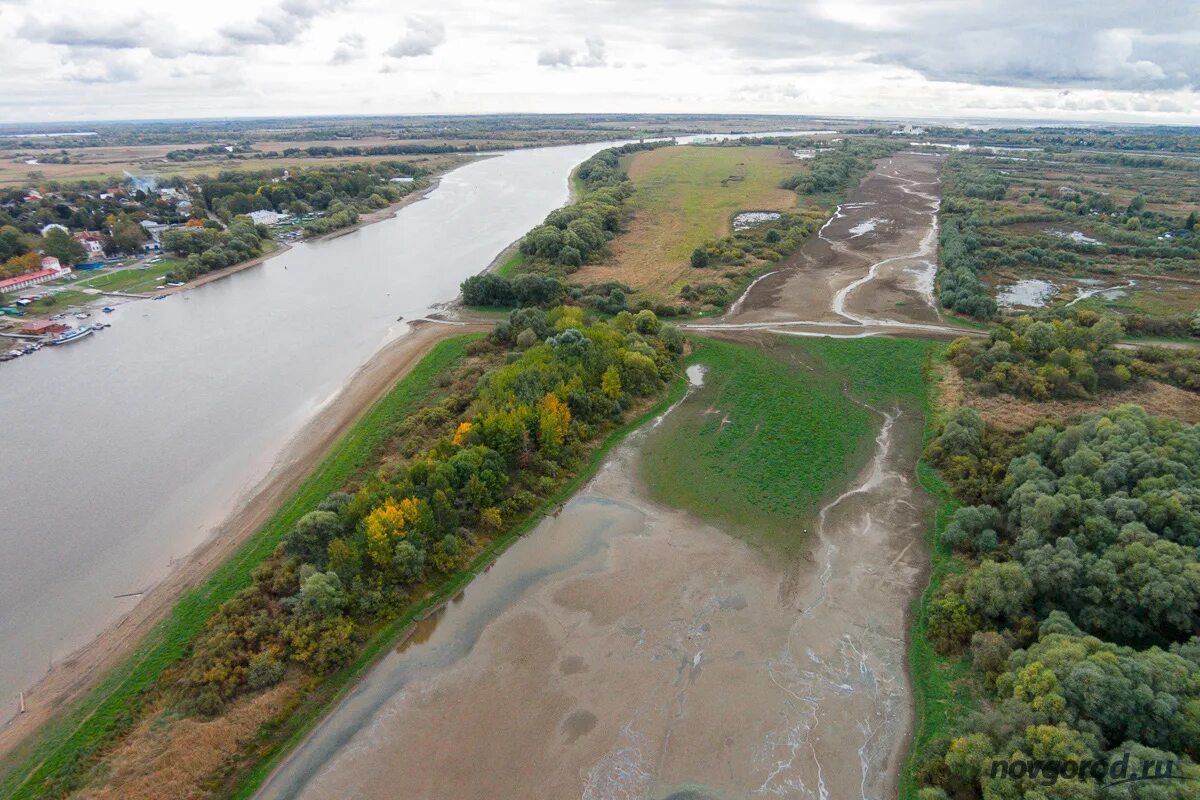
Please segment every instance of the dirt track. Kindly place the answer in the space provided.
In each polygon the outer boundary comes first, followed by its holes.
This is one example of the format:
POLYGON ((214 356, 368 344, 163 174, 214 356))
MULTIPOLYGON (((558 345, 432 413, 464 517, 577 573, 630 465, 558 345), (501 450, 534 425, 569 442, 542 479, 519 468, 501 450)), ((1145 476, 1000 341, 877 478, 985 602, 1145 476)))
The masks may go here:
POLYGON ((207 542, 184 559, 131 610, 84 647, 53 665, 49 672, 25 694, 26 713, 13 718, 0 732, 0 756, 6 755, 55 712, 83 696, 110 669, 119 664, 171 610, 182 593, 201 582, 271 517, 284 501, 304 480, 353 423, 427 353, 436 342, 449 336, 491 329, 490 323, 444 324, 425 322, 416 325, 410 334, 390 343, 352 377, 340 394, 298 434, 264 479, 246 492, 238 510, 212 533, 207 542))

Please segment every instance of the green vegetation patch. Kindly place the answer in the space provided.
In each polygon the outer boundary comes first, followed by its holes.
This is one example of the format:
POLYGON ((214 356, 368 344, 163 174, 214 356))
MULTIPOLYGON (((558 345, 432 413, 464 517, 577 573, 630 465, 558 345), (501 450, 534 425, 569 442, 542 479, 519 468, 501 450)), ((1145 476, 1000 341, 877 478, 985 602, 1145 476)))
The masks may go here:
POLYGON ((856 473, 869 454, 877 420, 855 400, 873 405, 900 404, 923 407, 922 365, 932 343, 901 339, 841 340, 779 340, 768 351, 696 337, 691 362, 706 367, 704 386, 670 416, 646 444, 641 471, 654 497, 720 523, 760 545, 791 550, 801 542, 804 528, 826 498, 856 473))

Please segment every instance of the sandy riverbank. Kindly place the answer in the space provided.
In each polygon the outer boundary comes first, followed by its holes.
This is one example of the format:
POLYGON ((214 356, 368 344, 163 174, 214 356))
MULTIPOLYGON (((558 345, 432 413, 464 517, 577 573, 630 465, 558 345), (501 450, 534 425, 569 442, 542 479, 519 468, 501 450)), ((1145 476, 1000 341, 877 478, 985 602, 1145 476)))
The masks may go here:
POLYGON ((256 486, 248 487, 231 516, 215 529, 207 541, 184 559, 129 612, 99 634, 91 642, 55 664, 43 678, 25 693, 26 713, 14 717, 0 731, 0 756, 10 753, 53 714, 81 698, 109 670, 117 666, 172 609, 182 594, 203 580, 271 517, 284 500, 295 491, 354 422, 405 374, 441 339, 464 333, 490 330, 490 323, 441 324, 418 321, 407 335, 390 343, 355 373, 337 397, 303 428, 275 462, 268 474, 256 486))

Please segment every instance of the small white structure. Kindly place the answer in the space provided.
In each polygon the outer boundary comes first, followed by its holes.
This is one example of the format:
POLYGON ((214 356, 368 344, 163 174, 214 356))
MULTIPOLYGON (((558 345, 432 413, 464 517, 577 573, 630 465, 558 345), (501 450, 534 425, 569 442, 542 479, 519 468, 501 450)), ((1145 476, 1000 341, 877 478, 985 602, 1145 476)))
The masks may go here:
POLYGON ((247 215, 255 225, 272 225, 288 218, 288 215, 268 210, 258 210, 248 213, 247 215))

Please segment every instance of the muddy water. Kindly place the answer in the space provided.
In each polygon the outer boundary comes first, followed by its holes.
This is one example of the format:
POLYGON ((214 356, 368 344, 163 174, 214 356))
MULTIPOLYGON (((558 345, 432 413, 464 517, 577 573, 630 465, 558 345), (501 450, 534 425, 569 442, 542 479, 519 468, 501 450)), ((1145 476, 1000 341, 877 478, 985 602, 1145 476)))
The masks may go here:
POLYGON ((264 798, 558 798, 883 797, 888 794, 910 719, 903 665, 904 614, 919 568, 912 546, 920 529, 919 503, 901 465, 911 463, 918 428, 908 416, 886 413, 872 461, 847 492, 824 508, 809 558, 783 566, 689 515, 648 502, 633 481, 639 443, 655 433, 653 423, 615 451, 588 487, 516 545, 410 642, 385 659, 279 771, 260 794, 264 798))

